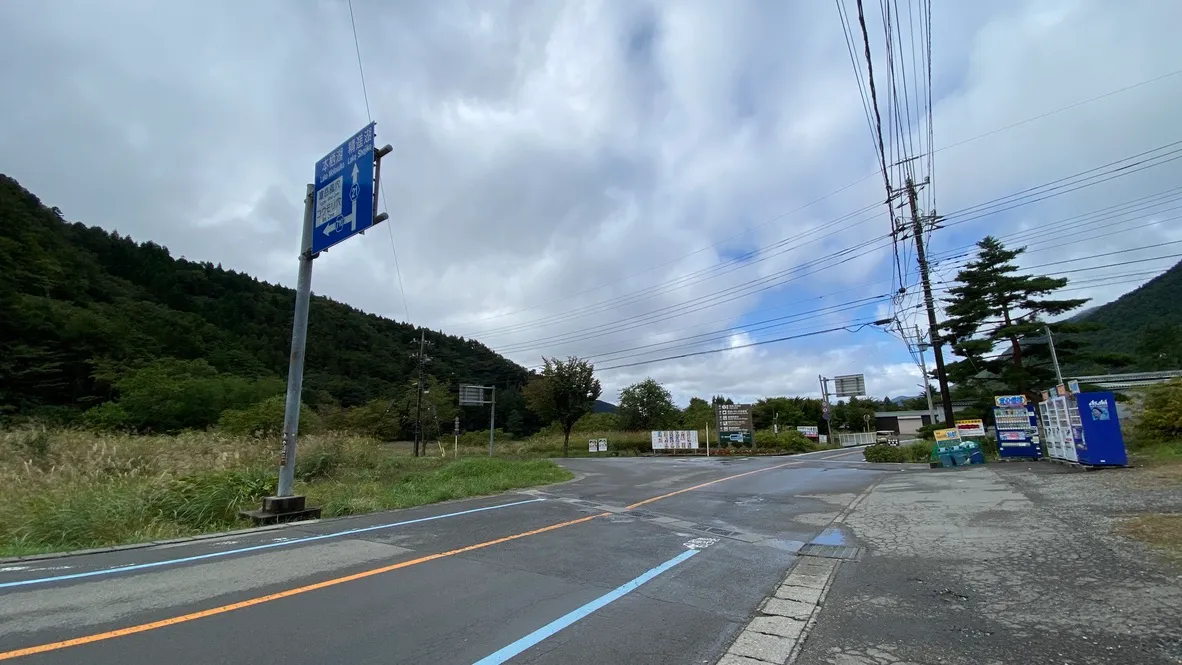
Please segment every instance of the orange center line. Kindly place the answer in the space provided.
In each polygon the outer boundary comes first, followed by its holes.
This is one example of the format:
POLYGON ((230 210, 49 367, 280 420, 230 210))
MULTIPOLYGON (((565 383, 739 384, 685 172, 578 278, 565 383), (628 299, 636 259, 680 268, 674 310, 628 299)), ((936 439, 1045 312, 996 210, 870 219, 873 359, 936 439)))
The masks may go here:
POLYGON ((804 462, 789 462, 773 466, 762 468, 717 479, 657 496, 626 506, 626 509, 630 510, 654 502, 687 492, 699 489, 725 481, 762 472, 781 468, 789 466, 802 464, 804 462))
MULTIPOLYGON (((612 515, 605 512, 559 523, 463 547, 416 558, 364 571, 208 609, 128 627, 30 647, 0 652, 0 661, 78 646, 149 631, 226 613, 354 581, 440 559, 587 522, 594 519, 612 515)), ((782 464, 728 476, 650 498, 626 507, 630 509, 729 480, 788 466, 801 464, 803 462, 790 462, 782 464)))

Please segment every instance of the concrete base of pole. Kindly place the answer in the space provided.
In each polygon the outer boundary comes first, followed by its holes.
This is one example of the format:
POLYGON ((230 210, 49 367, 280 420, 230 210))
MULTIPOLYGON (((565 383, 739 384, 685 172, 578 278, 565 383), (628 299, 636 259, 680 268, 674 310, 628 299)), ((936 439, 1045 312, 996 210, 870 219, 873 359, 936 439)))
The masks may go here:
POLYGON ((262 510, 240 511, 241 515, 250 518, 255 525, 265 525, 314 519, 318 519, 321 515, 321 508, 317 507, 308 508, 305 504, 305 497, 301 495, 279 497, 275 496, 263 497, 262 510))

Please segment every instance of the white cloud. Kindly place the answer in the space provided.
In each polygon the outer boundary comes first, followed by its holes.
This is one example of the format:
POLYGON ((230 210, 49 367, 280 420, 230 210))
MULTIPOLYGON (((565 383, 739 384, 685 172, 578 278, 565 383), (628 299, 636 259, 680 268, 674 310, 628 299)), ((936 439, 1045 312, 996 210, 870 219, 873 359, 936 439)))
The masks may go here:
MULTIPOLYGON (((829 4, 697 1, 538 3, 354 2, 377 140, 395 147, 382 166, 390 225, 335 248, 316 262, 315 291, 392 318, 405 319, 390 242, 394 238, 412 322, 479 338, 527 366, 547 355, 592 355, 647 345, 641 360, 882 318, 881 304, 859 311, 819 312, 768 330, 748 331, 753 322, 886 292, 891 282, 892 254, 885 248, 818 271, 792 269, 889 231, 874 156, 838 18, 829 4), (804 239, 726 269, 721 262, 802 234, 804 239), (756 292, 747 282, 789 278, 781 287, 756 292), (676 339, 721 330, 694 347, 676 339), (839 194, 802 206, 856 181, 839 194)), ((166 244, 175 253, 289 284, 293 281, 303 188, 315 160, 367 121, 346 6, 341 2, 259 4, 223 2, 122 3, 7 3, 0 6, 0 48, 6 89, 25 91, 20 103, 0 107, 0 168, 75 219, 166 244)), ((1014 0, 1000 3, 945 3, 934 7, 935 143, 943 146, 1167 72, 1182 60, 1182 43, 1173 37, 1182 6, 1150 0, 1135 2, 1014 0)), ((1182 78, 1173 77, 939 152, 932 189, 945 214, 1175 140, 1182 78)), ((914 392, 919 376, 901 342, 879 332, 836 333, 603 373, 607 395, 648 374, 668 384, 680 401, 719 392, 739 396, 816 392, 816 375, 864 371, 874 394, 914 392)), ((932 252, 948 253, 990 232, 1001 236, 1174 186, 1181 161, 933 234, 932 252)), ((1182 225, 1164 221, 1096 242, 1109 251, 1177 239, 1182 225)), ((1032 245, 1027 265, 1087 257, 1099 248, 1092 243, 1032 245)), ((1120 267, 1075 275, 1099 303, 1134 285, 1083 280, 1130 272, 1120 267)), ((596 361, 602 367, 624 362, 617 353, 596 361)), ((1145 223, 1134 215, 1117 230, 1145 223)))

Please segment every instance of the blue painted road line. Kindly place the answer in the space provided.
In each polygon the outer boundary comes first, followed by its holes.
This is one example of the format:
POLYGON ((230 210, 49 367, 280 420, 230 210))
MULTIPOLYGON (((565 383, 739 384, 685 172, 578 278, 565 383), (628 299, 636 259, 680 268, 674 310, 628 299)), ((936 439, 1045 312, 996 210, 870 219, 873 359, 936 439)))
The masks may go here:
POLYGON ((698 554, 700 550, 690 549, 676 557, 650 570, 608 593, 582 606, 476 662, 474 665, 499 665, 591 614, 601 608, 622 597, 666 571, 698 554))
POLYGON ((289 540, 166 560, 56 576, 0 583, 0 589, 36 585, 85 578, 110 575, 126 572, 169 566, 294 545, 409 525, 528 504, 546 500, 539 498, 526 500, 402 521, 289 540))

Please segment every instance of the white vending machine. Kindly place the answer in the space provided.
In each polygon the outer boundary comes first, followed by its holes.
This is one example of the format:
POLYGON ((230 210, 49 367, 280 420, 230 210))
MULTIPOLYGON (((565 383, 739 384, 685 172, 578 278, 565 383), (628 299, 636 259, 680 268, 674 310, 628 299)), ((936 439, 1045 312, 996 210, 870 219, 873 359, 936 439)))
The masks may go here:
POLYGON ((1075 432, 1079 431, 1081 423, 1077 406, 1071 400, 1073 396, 1056 388, 1051 391, 1045 404, 1048 417, 1047 421, 1048 435, 1048 454, 1053 458, 1073 462, 1078 462, 1075 432))

